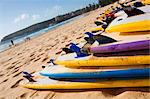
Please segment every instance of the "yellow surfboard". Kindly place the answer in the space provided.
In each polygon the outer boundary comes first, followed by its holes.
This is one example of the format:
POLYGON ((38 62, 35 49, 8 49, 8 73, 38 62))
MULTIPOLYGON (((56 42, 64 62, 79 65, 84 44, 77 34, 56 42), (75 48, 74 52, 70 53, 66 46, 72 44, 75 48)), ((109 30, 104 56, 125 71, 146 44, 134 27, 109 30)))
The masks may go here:
POLYGON ((149 79, 145 79, 129 80, 119 80, 109 81, 93 82, 69 82, 63 81, 53 80, 47 77, 44 77, 40 76, 36 78, 35 77, 36 82, 28 82, 28 80, 24 80, 18 85, 25 87, 25 88, 38 89, 85 89, 100 88, 110 88, 125 87, 146 87, 150 86, 150 81, 149 79))
POLYGON ((142 3, 146 5, 150 5, 150 0, 142 0, 142 3))
POLYGON ((105 31, 109 33, 114 32, 128 32, 143 31, 149 31, 150 29, 150 17, 149 19, 150 14, 146 13, 148 14, 143 14, 135 16, 134 16, 127 18, 126 17, 126 16, 119 17, 112 21, 108 27, 107 27, 105 31))
POLYGON ((125 56, 109 57, 98 57, 90 56, 82 58, 74 58, 75 54, 74 56, 72 55, 71 57, 71 55, 67 57, 67 54, 66 56, 59 58, 55 61, 54 62, 59 65, 63 65, 67 67, 75 67, 90 66, 102 66, 100 67, 107 66, 120 66, 133 65, 137 66, 136 65, 146 64, 150 64, 150 55, 146 55, 132 56, 125 56))
POLYGON ((96 27, 95 27, 91 29, 91 32, 95 32, 102 31, 104 30, 101 25, 96 27))

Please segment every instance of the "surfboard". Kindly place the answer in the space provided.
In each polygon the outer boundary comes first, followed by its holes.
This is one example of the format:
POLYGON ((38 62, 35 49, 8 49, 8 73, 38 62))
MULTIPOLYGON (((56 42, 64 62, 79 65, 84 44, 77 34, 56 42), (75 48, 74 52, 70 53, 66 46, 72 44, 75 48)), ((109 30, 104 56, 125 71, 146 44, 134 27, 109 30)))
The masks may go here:
POLYGON ((54 80, 47 77, 42 76, 38 75, 36 75, 35 74, 34 79, 37 82, 29 82, 29 81, 25 79, 19 83, 19 85, 26 88, 35 89, 86 89, 105 88, 109 88, 126 87, 146 87, 150 86, 150 80, 148 79, 144 79, 128 80, 118 80, 108 81, 92 82, 76 82, 62 81, 54 80))
POLYGON ((120 56, 114 57, 116 56, 110 57, 96 57, 91 55, 84 57, 76 58, 76 53, 70 53, 72 54, 67 54, 59 57, 59 58, 54 61, 54 63, 59 65, 63 65, 67 67, 73 67, 88 66, 102 66, 100 67, 107 66, 118 66, 133 65, 148 64, 150 64, 150 55, 145 55, 129 56, 120 56))
POLYGON ((127 69, 131 69, 138 68, 136 69, 140 68, 139 69, 143 68, 147 68, 150 66, 148 65, 143 65, 131 66, 127 66, 113 67, 88 67, 84 68, 86 67, 74 68, 68 68, 62 65, 49 65, 51 66, 47 66, 42 70, 39 72, 55 73, 53 74, 58 73, 73 73, 88 72, 96 72, 105 71, 120 70, 127 69))
POLYGON ((146 5, 149 5, 150 4, 150 0, 142 0, 142 3, 146 5))
POLYGON ((149 49, 150 44, 150 40, 139 40, 141 41, 137 41, 125 43, 115 44, 104 46, 92 47, 90 48, 90 52, 95 53, 109 53, 118 52, 131 51, 140 50, 149 49))
MULTIPOLYGON (((66 78, 75 79, 101 79, 101 80, 106 79, 110 79, 114 78, 119 79, 120 77, 120 79, 124 78, 137 79, 142 77, 143 78, 148 78, 149 76, 149 74, 150 68, 142 68, 130 69, 114 70, 104 70, 100 69, 96 70, 88 69, 79 69, 79 71, 76 71, 78 69, 73 70, 75 71, 77 72, 71 72, 67 71, 67 70, 66 68, 66 72, 61 71, 62 69, 61 67, 57 66, 50 66, 52 67, 48 67, 41 71, 40 72, 41 75, 43 76, 47 76, 51 78, 58 79, 68 79, 66 78), (61 72, 57 72, 57 70, 59 71, 61 72)), ((62 68, 65 69, 65 68, 66 67, 62 68)))
POLYGON ((109 33, 114 32, 128 32, 143 31, 149 31, 150 29, 150 13, 145 13, 147 14, 144 14, 133 16, 127 18, 124 16, 119 17, 113 20, 106 29, 105 31, 109 33))
POLYGON ((95 33, 96 32, 105 30, 102 28, 102 25, 95 27, 91 29, 91 32, 95 33))

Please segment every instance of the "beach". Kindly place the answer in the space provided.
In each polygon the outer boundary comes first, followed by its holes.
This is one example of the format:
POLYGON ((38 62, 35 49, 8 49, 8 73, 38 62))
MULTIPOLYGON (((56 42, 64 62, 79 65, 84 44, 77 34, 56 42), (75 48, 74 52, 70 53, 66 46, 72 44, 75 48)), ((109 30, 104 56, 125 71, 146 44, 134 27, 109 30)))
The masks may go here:
MULTIPOLYGON (((43 65, 48 65, 48 63, 47 63, 50 59, 54 59, 57 58, 62 51, 62 48, 66 47, 72 42, 74 42, 79 43, 83 41, 84 33, 90 31, 91 28, 95 26, 94 21, 99 14, 99 13, 103 12, 103 10, 107 9, 110 5, 103 8, 100 8, 96 10, 86 13, 80 18, 70 22, 55 29, 51 30, 44 34, 27 41, 21 44, 12 47, 7 50, 0 53, 0 99, 16 99, 14 98, 21 99, 78 99, 97 99, 149 99, 150 95, 149 90, 149 88, 126 88, 110 89, 106 89, 84 90, 50 90, 40 91, 24 88, 20 86, 19 87, 19 82, 23 79, 22 75, 22 71, 26 71, 32 73, 34 73, 40 70, 41 70, 43 65)), ((150 35, 149 34, 145 34, 142 38, 150 37, 150 35)), ((114 34, 105 34, 108 35, 116 35, 114 34)), ((141 36, 139 39, 142 39, 141 36)), ((138 39, 138 35, 137 38, 138 39)))

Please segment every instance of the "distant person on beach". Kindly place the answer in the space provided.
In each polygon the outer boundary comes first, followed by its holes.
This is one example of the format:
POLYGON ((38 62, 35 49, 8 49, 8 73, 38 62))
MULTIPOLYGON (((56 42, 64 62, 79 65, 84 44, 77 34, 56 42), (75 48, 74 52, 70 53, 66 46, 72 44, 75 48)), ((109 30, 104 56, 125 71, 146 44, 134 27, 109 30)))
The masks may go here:
POLYGON ((12 41, 11 39, 11 44, 14 45, 13 39, 12 41))
POLYGON ((28 40, 30 40, 30 37, 25 38, 28 40))
POLYGON ((27 41, 31 40, 30 39, 30 37, 28 37, 24 40, 27 41))

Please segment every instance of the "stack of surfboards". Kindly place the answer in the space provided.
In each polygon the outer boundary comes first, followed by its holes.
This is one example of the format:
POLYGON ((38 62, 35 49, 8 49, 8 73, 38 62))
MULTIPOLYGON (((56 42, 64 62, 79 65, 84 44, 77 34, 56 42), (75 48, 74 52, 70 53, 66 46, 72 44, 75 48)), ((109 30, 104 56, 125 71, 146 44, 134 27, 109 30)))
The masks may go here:
MULTIPOLYGON (((149 31, 150 29, 150 5, 147 5, 145 6, 137 8, 144 12, 146 13, 144 14, 138 15, 136 16, 128 17, 126 13, 124 11, 120 11, 114 14, 115 17, 118 17, 112 21, 108 26, 106 29, 106 32, 110 33, 113 32, 129 32, 144 31, 149 31)), ((101 25, 96 27, 95 27, 90 30, 93 32, 103 31, 104 30, 101 25)))
POLYGON ((115 53, 121 53, 134 51, 135 56, 116 56, 102 57, 98 57, 91 55, 84 57, 79 57, 81 58, 76 57, 76 53, 72 53, 61 56, 57 58, 54 62, 59 65, 48 66, 44 69, 34 75, 35 76, 34 78, 36 82, 30 82, 27 80, 25 80, 19 84, 21 85, 28 88, 37 89, 79 89, 100 88, 104 88, 125 87, 145 87, 150 86, 149 74, 150 68, 149 69, 150 59, 150 55, 149 57, 148 53, 144 53, 146 51, 144 50, 149 50, 149 46, 150 40, 144 40, 140 41, 124 43, 107 45, 104 46, 92 47, 90 52, 102 54, 115 53), (142 54, 136 55, 136 51, 143 51, 143 53, 142 54))
MULTIPOLYGON (((30 82, 26 79, 25 79, 19 84, 22 86, 27 88, 36 89, 81 89, 104 88, 109 88, 132 87, 149 87, 150 85, 149 75, 150 67, 149 69, 150 61, 150 57, 149 53, 150 47, 150 42, 149 37, 150 39, 149 30, 150 25, 149 22, 149 16, 148 18, 149 13, 145 14, 139 15, 128 18, 124 16, 120 16, 124 19, 120 20, 113 20, 116 22, 113 22, 108 26, 107 31, 112 32, 135 32, 140 31, 144 32, 143 34, 129 35, 128 34, 127 39, 113 43, 105 44, 97 46, 92 46, 89 48, 91 53, 90 55, 83 57, 77 57, 77 53, 70 53, 65 55, 59 56, 56 60, 55 58, 54 62, 55 65, 48 66, 46 67, 42 70, 32 75, 35 82, 30 82), (128 39, 132 38, 135 40, 130 40, 128 39)), ((126 38, 126 36, 123 37, 126 38)))
POLYGON ((137 15, 129 17, 122 11, 121 11, 117 13, 116 12, 116 16, 120 16, 118 17, 112 21, 106 29, 106 32, 110 33, 113 32, 133 32, 146 31, 150 31, 150 7, 149 5, 146 6, 138 8, 144 12, 146 13, 138 15, 137 15))

